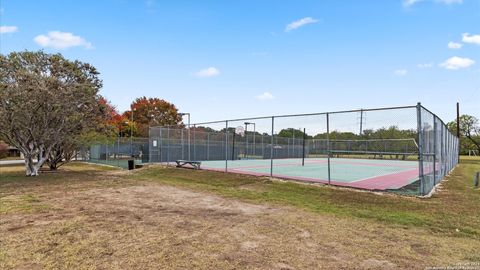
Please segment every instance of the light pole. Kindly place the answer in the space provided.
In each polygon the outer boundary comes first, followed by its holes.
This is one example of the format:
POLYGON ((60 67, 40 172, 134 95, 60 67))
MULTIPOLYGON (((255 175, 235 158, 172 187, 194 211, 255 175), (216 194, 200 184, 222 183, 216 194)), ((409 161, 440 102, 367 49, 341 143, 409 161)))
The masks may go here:
POLYGON ((246 145, 246 153, 247 155, 248 145, 248 138, 247 129, 248 125, 252 125, 254 126, 253 137, 253 143, 254 151, 256 146, 255 143, 255 139, 256 127, 256 123, 250 122, 246 122, 244 123, 245 125, 245 129, 246 145))
POLYGON ((191 138, 190 133, 190 113, 178 113, 178 115, 183 117, 184 115, 188 116, 188 125, 187 123, 188 129, 188 160, 190 160, 190 154, 191 150, 190 139, 191 138))
POLYGON ((131 157, 133 157, 133 132, 134 116, 134 111, 136 111, 136 108, 133 108, 133 106, 131 106, 131 118, 130 135, 130 143, 131 157))

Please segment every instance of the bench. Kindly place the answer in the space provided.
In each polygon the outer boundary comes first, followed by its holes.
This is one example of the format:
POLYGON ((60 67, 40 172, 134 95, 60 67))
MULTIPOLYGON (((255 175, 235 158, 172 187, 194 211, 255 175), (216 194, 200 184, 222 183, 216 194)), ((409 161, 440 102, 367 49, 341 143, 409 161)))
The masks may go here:
POLYGON ((195 169, 200 169, 201 162, 199 161, 182 160, 176 160, 177 166, 175 167, 184 167, 185 165, 189 165, 193 167, 195 169))

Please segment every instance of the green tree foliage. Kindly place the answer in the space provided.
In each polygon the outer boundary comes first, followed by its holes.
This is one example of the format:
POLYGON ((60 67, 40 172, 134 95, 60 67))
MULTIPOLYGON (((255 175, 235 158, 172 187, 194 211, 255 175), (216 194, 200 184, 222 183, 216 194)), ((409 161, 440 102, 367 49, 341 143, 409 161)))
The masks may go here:
POLYGON ((36 176, 40 167, 47 161, 54 162, 51 156, 61 156, 61 160, 69 158, 61 152, 78 142, 78 138, 88 132, 99 130, 104 127, 105 117, 99 105, 99 98, 98 91, 103 86, 96 69, 88 63, 67 60, 60 54, 47 54, 42 51, 34 52, 24 51, 26 52, 13 52, 8 55, 0 55, 0 138, 9 144, 18 148, 23 154, 25 158, 27 176, 36 176))
MULTIPOLYGON (((461 154, 468 154, 468 150, 476 150, 480 151, 480 126, 479 121, 476 117, 469 115, 460 115, 460 144, 461 154)), ((457 133, 457 125, 456 121, 450 121, 447 125, 450 130, 455 134, 457 133)))
MULTIPOLYGON (((337 130, 331 131, 329 135, 331 140, 347 140, 384 139, 415 139, 417 136, 417 131, 410 129, 401 129, 396 126, 391 126, 389 127, 383 127, 375 130, 373 129, 365 129, 362 135, 356 134, 352 132, 342 132, 337 130)), ((327 132, 318 134, 313 137, 315 139, 327 139, 327 132)))
POLYGON ((309 135, 308 134, 304 134, 303 130, 291 128, 286 128, 288 129, 282 129, 278 134, 279 137, 294 138, 299 139, 303 139, 305 135, 305 139, 309 139, 313 137, 309 135))

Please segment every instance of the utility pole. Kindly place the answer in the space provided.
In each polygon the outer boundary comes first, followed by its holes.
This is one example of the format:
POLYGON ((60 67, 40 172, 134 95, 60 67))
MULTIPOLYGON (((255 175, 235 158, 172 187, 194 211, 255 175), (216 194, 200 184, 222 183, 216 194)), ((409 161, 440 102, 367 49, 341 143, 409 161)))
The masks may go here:
POLYGON ((360 112, 360 128, 359 135, 361 136, 363 132, 363 109, 361 109, 360 112))
POLYGON ((137 109, 132 106, 134 105, 131 105, 131 119, 130 136, 130 148, 131 152, 130 150, 131 157, 133 157, 133 133, 134 117, 134 111, 137 109))
POLYGON ((182 117, 186 115, 188 118, 188 160, 191 160, 190 154, 191 150, 191 146, 190 139, 191 141, 190 122, 190 113, 178 113, 178 115, 182 116, 182 117))
POLYGON ((456 105, 457 113, 457 137, 459 142, 458 145, 458 158, 460 158, 460 153, 461 151, 460 146, 461 148, 460 139, 460 110, 459 103, 458 101, 456 105))

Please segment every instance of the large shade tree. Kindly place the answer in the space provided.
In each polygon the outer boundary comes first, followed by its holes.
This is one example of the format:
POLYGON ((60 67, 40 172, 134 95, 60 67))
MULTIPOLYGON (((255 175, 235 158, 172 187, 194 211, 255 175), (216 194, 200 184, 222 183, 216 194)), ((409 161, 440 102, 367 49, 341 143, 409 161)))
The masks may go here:
POLYGON ((134 123, 132 126, 134 131, 133 136, 148 137, 149 129, 150 126, 165 126, 178 125, 182 120, 181 114, 180 116, 175 105, 162 99, 155 98, 139 97, 131 105, 131 110, 127 111, 123 114, 125 118, 134 123), (132 115, 132 109, 133 111, 133 118, 132 115))
POLYGON ((61 145, 70 143, 76 138, 98 128, 104 121, 104 115, 100 108, 98 92, 102 85, 99 74, 95 68, 89 64, 78 61, 69 61, 59 54, 48 54, 42 51, 34 52, 25 51, 23 52, 13 52, 7 55, 0 55, 0 139, 18 148, 23 154, 25 159, 26 175, 31 176, 38 175, 38 170, 61 145))
MULTIPOLYGON (((468 154, 468 150, 476 150, 480 152, 480 125, 479 121, 475 116, 467 115, 461 115, 459 120, 460 128, 460 146, 462 154, 468 154)), ((456 121, 450 121, 447 125, 450 130, 455 134, 457 133, 457 125, 456 121)))

